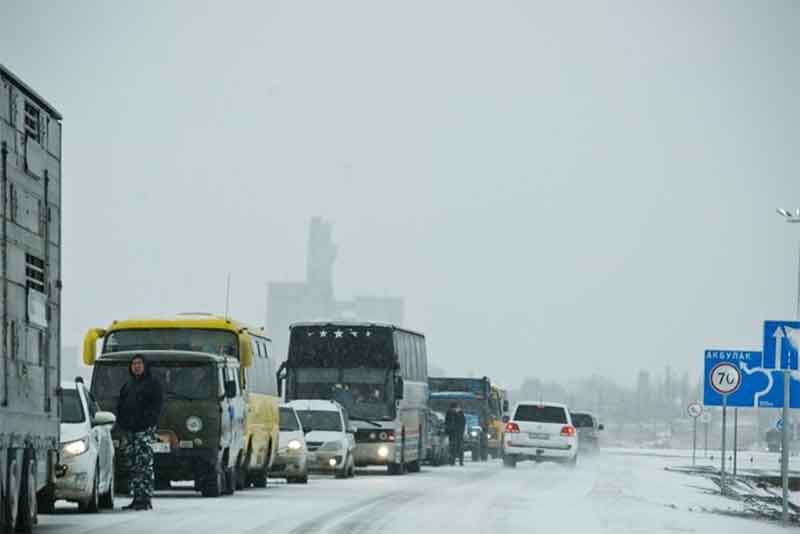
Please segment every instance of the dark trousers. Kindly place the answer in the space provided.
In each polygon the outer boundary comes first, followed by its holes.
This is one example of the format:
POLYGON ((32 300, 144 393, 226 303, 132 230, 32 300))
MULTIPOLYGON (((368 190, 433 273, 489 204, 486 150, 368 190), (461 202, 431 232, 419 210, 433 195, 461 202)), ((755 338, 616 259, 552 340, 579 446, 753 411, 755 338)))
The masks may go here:
POLYGON ((461 466, 463 464, 463 456, 464 452, 463 441, 463 433, 452 433, 449 435, 450 455, 450 465, 454 465, 457 460, 461 466))

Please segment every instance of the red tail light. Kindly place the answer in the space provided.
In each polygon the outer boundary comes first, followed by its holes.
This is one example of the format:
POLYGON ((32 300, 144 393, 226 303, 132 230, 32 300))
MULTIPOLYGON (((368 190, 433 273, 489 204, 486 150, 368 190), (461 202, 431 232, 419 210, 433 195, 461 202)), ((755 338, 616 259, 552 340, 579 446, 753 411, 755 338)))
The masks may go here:
POLYGON ((576 430, 574 426, 568 425, 562 428, 561 432, 561 436, 568 437, 572 437, 576 435, 576 430))
POLYGON ((520 431, 518 424, 513 422, 508 422, 505 427, 505 432, 510 433, 519 433, 520 431))

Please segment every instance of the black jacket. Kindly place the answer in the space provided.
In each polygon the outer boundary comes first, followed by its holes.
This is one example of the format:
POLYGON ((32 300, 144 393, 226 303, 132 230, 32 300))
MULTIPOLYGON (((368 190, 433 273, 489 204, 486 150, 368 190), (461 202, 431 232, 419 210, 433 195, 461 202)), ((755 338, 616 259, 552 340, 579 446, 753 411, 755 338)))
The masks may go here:
POLYGON ((446 414, 445 421, 445 427, 449 436, 462 436, 465 430, 466 422, 463 411, 458 411, 451 409, 449 409, 446 414))
POLYGON ((164 401, 163 388, 158 378, 152 375, 148 362, 144 359, 145 369, 144 374, 140 377, 134 376, 129 367, 130 379, 121 387, 117 408, 117 424, 123 430, 135 432, 142 431, 152 427, 157 427, 163 408, 164 401))

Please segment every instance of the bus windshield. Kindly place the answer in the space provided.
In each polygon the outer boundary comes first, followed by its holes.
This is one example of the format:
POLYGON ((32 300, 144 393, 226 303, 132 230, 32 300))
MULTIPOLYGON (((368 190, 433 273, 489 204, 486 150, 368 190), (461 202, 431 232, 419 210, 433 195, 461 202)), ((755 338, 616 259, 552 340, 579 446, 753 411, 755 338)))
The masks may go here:
MULTIPOLYGON (((161 382, 167 399, 186 400, 207 400, 216 398, 219 394, 219 380, 215 367, 207 364, 152 362, 148 364, 151 371, 161 382)), ((109 399, 115 406, 122 386, 130 377, 127 362, 116 362, 112 363, 98 363, 94 370, 92 381, 92 391, 97 398, 104 400, 103 405, 108 405, 109 399)))
POLYGON ((294 398, 335 400, 344 406, 353 419, 393 419, 394 404, 390 388, 391 372, 386 369, 366 368, 361 367, 340 369, 322 368, 302 368, 294 370, 295 383, 294 398))
POLYGON ((144 350, 184 350, 239 357, 239 348, 238 337, 232 332, 220 330, 185 328, 157 328, 155 329, 140 329, 120 330, 109 333, 106 339, 103 352, 114 352, 144 350))

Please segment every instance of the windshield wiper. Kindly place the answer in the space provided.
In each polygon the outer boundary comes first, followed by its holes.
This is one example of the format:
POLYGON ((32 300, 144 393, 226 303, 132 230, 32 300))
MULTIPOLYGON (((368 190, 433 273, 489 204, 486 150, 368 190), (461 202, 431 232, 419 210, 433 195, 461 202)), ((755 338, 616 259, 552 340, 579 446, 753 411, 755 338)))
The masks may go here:
POLYGON ((355 416, 350 415, 349 418, 352 420, 364 421, 376 427, 381 428, 382 428, 382 425, 371 420, 366 418, 355 416))

